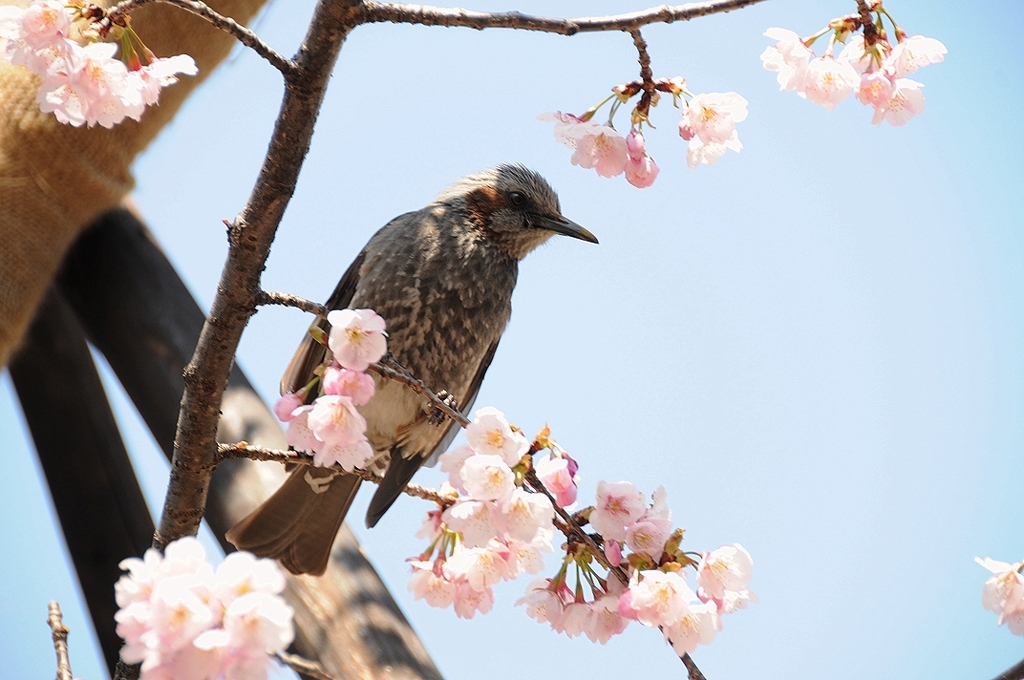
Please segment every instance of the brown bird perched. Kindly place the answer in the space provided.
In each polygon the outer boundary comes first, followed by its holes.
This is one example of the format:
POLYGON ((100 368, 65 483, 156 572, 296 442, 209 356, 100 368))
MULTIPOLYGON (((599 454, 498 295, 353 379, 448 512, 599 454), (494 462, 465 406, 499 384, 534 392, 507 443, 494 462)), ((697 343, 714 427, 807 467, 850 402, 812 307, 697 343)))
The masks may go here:
MULTIPOLYGON (((371 308, 387 320, 388 349, 396 360, 432 389, 447 391, 464 412, 469 412, 511 313, 511 298, 521 259, 556 233, 598 243, 590 232, 562 216, 557 195, 540 175, 519 165, 502 165, 459 180, 423 209, 398 216, 376 233, 346 271, 326 304, 329 309, 371 308)), ((279 490, 228 532, 227 537, 237 548, 278 559, 292 573, 324 573, 332 544, 362 480, 355 476, 341 474, 329 468, 300 467, 294 470, 279 490)), ((367 422, 366 435, 376 454, 370 468, 387 470, 371 501, 366 516, 366 525, 372 528, 392 505, 417 470, 432 456, 443 451, 458 432, 449 419, 439 423, 429 402, 404 385, 376 377, 377 394, 360 410, 367 422)), ((307 334, 291 362, 281 384, 282 393, 292 392, 308 384, 316 367, 325 360, 326 349, 307 334)), ((323 319, 314 325, 327 328, 323 319)))

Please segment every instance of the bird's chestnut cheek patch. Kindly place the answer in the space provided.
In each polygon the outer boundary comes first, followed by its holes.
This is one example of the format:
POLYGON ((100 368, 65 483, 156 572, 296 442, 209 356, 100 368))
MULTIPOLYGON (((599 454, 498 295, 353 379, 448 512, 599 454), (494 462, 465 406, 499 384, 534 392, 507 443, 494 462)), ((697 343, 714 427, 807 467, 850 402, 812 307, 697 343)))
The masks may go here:
POLYGON ((479 224, 485 228, 490 228, 492 216, 497 212, 508 207, 505 197, 495 188, 486 186, 475 189, 466 196, 466 203, 470 212, 479 224))

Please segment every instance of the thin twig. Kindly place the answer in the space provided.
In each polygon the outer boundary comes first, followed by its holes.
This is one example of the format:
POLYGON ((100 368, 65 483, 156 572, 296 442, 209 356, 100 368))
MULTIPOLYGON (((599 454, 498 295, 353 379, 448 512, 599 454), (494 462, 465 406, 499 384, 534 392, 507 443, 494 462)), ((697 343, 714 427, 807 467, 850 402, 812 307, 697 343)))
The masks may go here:
POLYGON ((288 79, 296 70, 295 63, 281 55, 262 41, 256 34, 233 19, 220 14, 199 0, 124 0, 107 10, 107 20, 116 23, 123 20, 134 9, 151 2, 163 2, 180 8, 204 19, 217 28, 230 34, 265 59, 288 79))
POLYGON ((256 305, 276 305, 293 307, 325 319, 329 310, 323 305, 289 293, 261 291, 256 297, 256 305))
POLYGON ((70 665, 67 642, 69 631, 62 621, 62 614, 59 605, 56 601, 50 601, 47 621, 51 630, 57 662, 56 680, 73 680, 73 674, 70 665))
POLYGON ((858 21, 863 28, 865 44, 870 46, 877 42, 880 38, 877 28, 871 15, 872 8, 866 0, 857 0, 858 10, 859 16, 858 21))
MULTIPOLYGON (((290 450, 282 450, 252 445, 245 442, 234 444, 218 444, 218 460, 231 459, 247 459, 259 461, 270 461, 285 464, 316 467, 313 457, 307 454, 290 450)), ((404 493, 410 496, 433 502, 443 509, 449 507, 457 500, 454 496, 443 494, 432 488, 410 483, 404 489, 404 493)), ((350 472, 336 464, 329 467, 340 474, 356 476, 367 482, 379 485, 383 478, 374 472, 357 468, 350 472)))
POLYGON ((283 663, 299 673, 320 680, 335 680, 335 678, 329 674, 317 663, 300 656, 283 652, 277 652, 275 656, 283 663))
POLYGON ((653 73, 651 67, 651 61, 648 46, 638 27, 629 31, 633 39, 634 44, 638 52, 638 62, 640 66, 641 87, 643 94, 637 107, 637 111, 646 119, 649 113, 652 100, 655 95, 655 84, 653 80, 653 73))
POLYGON ((391 358, 385 357, 380 362, 370 365, 369 369, 384 377, 408 386, 415 392, 427 398, 433 406, 464 428, 471 424, 466 416, 451 406, 430 389, 420 380, 414 377, 408 370, 391 358))
POLYGON ((352 9, 357 24, 384 22, 481 29, 488 28, 508 28, 571 35, 582 32, 613 31, 629 31, 653 23, 669 23, 688 20, 698 17, 731 11, 755 4, 764 0, 713 0, 705 2, 674 6, 665 5, 636 12, 611 16, 574 18, 568 19, 532 16, 518 12, 488 13, 460 9, 396 3, 392 4, 369 1, 352 9))

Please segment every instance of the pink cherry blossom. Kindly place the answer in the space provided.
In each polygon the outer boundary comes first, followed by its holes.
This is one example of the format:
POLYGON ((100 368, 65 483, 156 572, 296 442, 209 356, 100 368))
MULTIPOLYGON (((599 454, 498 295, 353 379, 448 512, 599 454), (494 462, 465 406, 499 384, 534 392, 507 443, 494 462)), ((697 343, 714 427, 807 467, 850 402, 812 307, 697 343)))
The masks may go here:
POLYGON ((901 78, 929 64, 942 62, 947 51, 943 43, 936 39, 918 35, 903 40, 894 48, 887 59, 887 63, 893 70, 896 78, 901 78))
POLYGON ((629 619, 622 617, 618 611, 618 605, 619 595, 611 592, 600 597, 589 605, 591 612, 588 622, 588 627, 583 631, 592 642, 604 644, 613 636, 622 633, 629 624, 629 619))
POLYGON ((455 551, 447 561, 446 566, 456 578, 464 578, 475 591, 484 591, 500 581, 515 577, 509 571, 503 553, 507 551, 507 547, 493 541, 485 547, 460 549, 455 551))
POLYGON ((774 46, 766 48, 765 52, 760 57, 765 69, 778 72, 777 79, 780 85, 780 89, 786 91, 802 91, 805 75, 809 61, 814 55, 813 51, 806 47, 796 33, 782 28, 770 28, 764 35, 778 41, 774 46))
POLYGON ((849 63, 857 73, 863 74, 869 71, 877 70, 881 65, 879 58, 876 58, 876 54, 883 56, 888 52, 888 43, 880 41, 875 43, 873 50, 867 48, 862 34, 854 34, 836 59, 840 61, 849 63))
MULTIPOLYGON (((68 37, 71 25, 68 10, 63 3, 52 0, 39 0, 26 7, 20 12, 19 23, 20 32, 16 39, 20 38, 31 48, 35 50, 42 48, 59 38, 64 38, 68 37)), ((10 34, 5 31, 0 36, 11 38, 10 34)))
POLYGON ((557 142, 575 150, 579 139, 589 134, 601 126, 591 121, 582 121, 572 114, 557 111, 540 114, 537 119, 547 122, 555 121, 554 136, 557 142))
POLYGON ((415 535, 418 538, 425 539, 432 542, 439 536, 442 530, 442 511, 439 509, 428 510, 424 517, 423 523, 415 535))
POLYGON ((625 536, 626 543, 632 552, 647 555, 657 560, 661 557, 666 542, 673 531, 673 525, 669 520, 653 518, 647 519, 642 518, 628 527, 625 536))
POLYGON ((999 615, 998 625, 1007 624, 1011 632, 1016 635, 1024 635, 1024 577, 1021 573, 1024 568, 1024 562, 1012 564, 987 558, 983 560, 975 558, 976 562, 994 574, 984 585, 982 593, 982 603, 984 608, 999 615))
POLYGON ((727 546, 723 546, 709 553, 704 551, 697 569, 698 596, 704 601, 713 601, 720 612, 725 608, 724 601, 728 593, 746 593, 743 597, 733 603, 734 608, 740 605, 745 606, 745 602, 753 597, 746 588, 752 576, 752 557, 739 543, 727 546))
POLYGON ((328 444, 324 443, 315 451, 313 461, 316 466, 327 467, 338 464, 345 470, 350 472, 358 468, 365 468, 374 455, 374 450, 364 436, 352 443, 343 445, 328 444))
POLYGON ((531 582, 523 596, 516 601, 515 606, 526 606, 526 614, 540 623, 548 622, 556 631, 561 631, 566 603, 556 592, 551 589, 551 579, 539 578, 531 582))
POLYGON ((515 475, 500 455, 484 455, 478 454, 467 459, 461 468, 460 477, 463 487, 472 498, 478 500, 495 500, 507 498, 515 487, 515 475))
POLYGON ((469 446, 461 446, 446 452, 439 457, 441 471, 448 474, 449 478, 448 480, 452 487, 461 491, 466 492, 462 486, 461 471, 465 461, 476 454, 473 448, 469 446))
POLYGON ((879 126, 883 120, 894 126, 902 126, 916 115, 923 113, 925 106, 925 97, 920 88, 924 86, 920 83, 906 78, 899 78, 894 82, 895 87, 891 97, 880 107, 876 107, 872 123, 879 126))
POLYGON ((747 100, 733 91, 725 93, 717 93, 697 94, 692 98, 683 114, 685 120, 696 136, 706 143, 724 144, 735 136, 737 122, 741 122, 747 118, 747 100))
POLYGON ((832 110, 836 105, 848 97, 861 81, 857 72, 849 62, 836 60, 830 54, 810 61, 807 67, 803 82, 803 92, 808 100, 813 103, 822 105, 828 110, 832 110))
POLYGON ((619 133, 609 126, 602 125, 590 130, 577 140, 576 150, 571 159, 572 164, 585 168, 594 168, 599 175, 605 177, 613 177, 623 173, 628 159, 626 141, 619 133))
POLYGON ((575 473, 572 469, 574 461, 566 454, 557 455, 553 453, 541 459, 535 460, 534 467, 539 479, 548 491, 552 493, 560 507, 566 508, 573 505, 577 499, 578 488, 575 473))
POLYGON ((326 395, 318 398, 313 404, 308 416, 308 426, 319 441, 332 446, 343 447, 359 442, 366 428, 366 420, 357 411, 350 397, 335 395, 326 395))
POLYGON ((468 499, 461 499, 444 511, 442 516, 444 521, 452 531, 459 532, 462 536, 463 543, 470 548, 484 547, 493 539, 499 535, 498 523, 500 516, 493 503, 468 499))
POLYGON ((738 136, 734 133, 733 138, 724 143, 707 143, 694 136, 689 142, 687 153, 687 165, 694 169, 700 165, 713 165, 724 155, 727 150, 732 150, 738 152, 742 150, 742 144, 738 141, 738 136))
POLYGON ((314 406, 306 405, 293 410, 286 432, 286 441, 288 445, 297 451, 313 454, 323 446, 323 442, 317 439, 309 425, 308 418, 314 406))
POLYGON ((625 168, 625 175, 626 179, 630 184, 639 188, 645 188, 651 186, 657 177, 660 169, 650 156, 646 155, 640 158, 629 158, 625 168))
POLYGON ((532 542, 541 530, 550 526, 554 518, 554 509, 548 498, 538 493, 529 493, 520 488, 515 488, 503 509, 505 531, 512 539, 526 543, 532 542))
POLYGON ((164 88, 177 82, 177 75, 186 75, 193 76, 198 73, 198 69, 192 57, 185 55, 177 55, 167 58, 156 58, 142 68, 129 73, 129 80, 131 87, 137 91, 142 106, 150 106, 158 103, 160 91, 164 88))
POLYGON ((421 561, 412 561, 413 576, 409 580, 408 589, 413 595, 416 600, 424 599, 428 605, 438 608, 446 608, 452 604, 456 593, 456 584, 444 576, 442 563, 421 561))
POLYGON ((385 321, 372 310, 366 309, 355 310, 351 309, 329 311, 327 319, 331 326, 328 344, 335 360, 344 367, 356 371, 365 371, 371 363, 379 361, 387 351, 385 321))
POLYGON ((493 407, 486 407, 476 411, 474 418, 465 431, 468 444, 480 455, 499 455, 509 467, 517 465, 529 449, 530 444, 523 433, 517 430, 513 430, 502 412, 493 407))
POLYGON ((373 377, 362 371, 355 371, 344 368, 337 364, 333 364, 324 371, 322 383, 325 394, 346 396, 352 399, 353 405, 360 406, 367 404, 375 393, 375 385, 373 377))
POLYGON ((623 561, 622 545, 619 541, 606 539, 603 546, 603 549, 610 566, 615 567, 619 566, 623 561))
POLYGON ((467 581, 457 583, 455 594, 453 598, 453 608, 458 617, 471 620, 477 611, 485 614, 491 610, 494 602, 494 592, 489 588, 478 590, 474 589, 467 581))
POLYGON ((674 623, 663 628, 664 636, 672 645, 675 652, 680 655, 692 653, 696 648, 698 644, 710 644, 713 640, 717 631, 721 626, 713 604, 688 604, 685 613, 674 623))
POLYGON ((293 392, 281 396, 275 403, 274 408, 274 412, 278 419, 283 422, 288 422, 292 420, 294 411, 302 406, 304 398, 302 394, 293 392))
POLYGON ((641 517, 647 509, 643 495, 635 486, 628 482, 610 483, 599 481, 597 486, 595 506, 590 516, 590 525, 606 539, 625 540, 626 527, 641 517))
POLYGON ((869 71, 863 73, 855 95, 862 104, 874 106, 876 109, 883 108, 891 99, 895 90, 894 80, 884 71, 869 71))
POLYGON ((534 574, 538 573, 544 569, 544 562, 541 550, 550 551, 552 548, 550 540, 552 533, 549 531, 537 537, 529 543, 508 539, 505 542, 509 549, 505 557, 509 573, 515 576, 521 573, 534 574))
POLYGON ((618 609, 619 613, 630 618, 634 618, 644 624, 653 627, 674 625, 687 613, 689 604, 698 600, 680 573, 654 570, 646 570, 636 573, 627 590, 623 592, 618 609))

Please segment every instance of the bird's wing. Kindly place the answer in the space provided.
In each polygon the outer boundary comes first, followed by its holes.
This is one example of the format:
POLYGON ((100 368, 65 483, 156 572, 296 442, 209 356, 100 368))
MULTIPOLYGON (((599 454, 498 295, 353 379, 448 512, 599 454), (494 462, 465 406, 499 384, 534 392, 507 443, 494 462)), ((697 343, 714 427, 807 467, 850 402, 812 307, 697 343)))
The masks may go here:
MULTIPOLYGON (((314 371, 325 359, 326 349, 307 332, 286 369, 283 375, 280 385, 281 394, 291 393, 305 386, 313 377, 314 371)), ((360 271, 366 257, 365 248, 354 260, 339 281, 334 291, 328 299, 326 306, 329 310, 346 308, 354 296, 360 276, 360 271)), ((325 319, 319 319, 310 326, 317 327, 326 332, 330 327, 325 319)))
MULTIPOLYGON (((399 449, 392 449, 389 466, 368 507, 366 518, 366 526, 372 528, 394 503, 419 468, 424 464, 433 465, 437 459, 447 448, 458 433, 459 428, 449 421, 448 428, 426 462, 419 456, 403 457, 399 449)), ((457 405, 464 414, 469 413, 476 399, 484 376, 493 358, 499 341, 495 340, 488 349, 479 365, 468 390, 465 404, 457 405)))
MULTIPOLYGON (((500 338, 492 343, 485 354, 472 380, 464 403, 457 404, 460 411, 468 418, 475 403, 485 374, 493 358, 500 340, 500 338)), ((460 428, 455 426, 453 422, 423 465, 435 466, 440 455, 446 451, 459 432, 460 428)))

